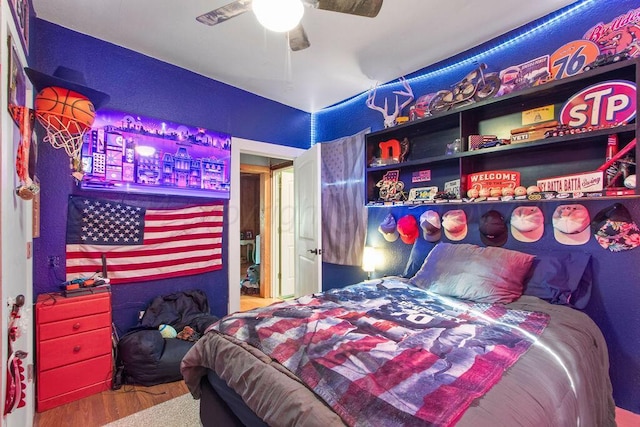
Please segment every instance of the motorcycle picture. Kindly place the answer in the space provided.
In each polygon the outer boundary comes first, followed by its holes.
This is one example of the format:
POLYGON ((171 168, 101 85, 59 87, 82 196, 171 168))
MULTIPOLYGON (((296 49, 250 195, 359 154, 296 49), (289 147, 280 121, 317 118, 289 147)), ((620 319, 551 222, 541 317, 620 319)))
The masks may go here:
POLYGON ((499 91, 501 84, 501 80, 497 73, 484 73, 488 65, 481 63, 478 67, 465 76, 461 81, 452 86, 452 90, 439 90, 431 100, 429 105, 429 109, 432 113, 449 110, 454 106, 461 103, 470 103, 476 101, 481 101, 492 97, 499 91))

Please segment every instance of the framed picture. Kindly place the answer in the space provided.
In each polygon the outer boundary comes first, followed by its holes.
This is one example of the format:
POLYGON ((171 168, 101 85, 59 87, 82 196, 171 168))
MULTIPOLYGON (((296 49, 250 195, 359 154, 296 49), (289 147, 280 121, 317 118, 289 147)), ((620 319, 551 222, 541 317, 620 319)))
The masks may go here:
POLYGON ((29 42, 29 19, 30 11, 29 0, 9 0, 8 2, 10 7, 15 25, 20 37, 20 41, 24 49, 26 55, 28 54, 29 42))
POLYGON ((13 43, 12 38, 9 36, 7 41, 9 54, 8 63, 9 72, 8 73, 8 105, 14 104, 12 105, 25 106, 26 104, 26 76, 18 55, 16 48, 13 43))
POLYGON ((98 190, 122 192, 230 199, 231 135, 198 127, 143 116, 133 113, 101 109, 96 114, 94 123, 85 136, 81 153, 84 176, 81 182, 81 188, 94 191, 98 190))

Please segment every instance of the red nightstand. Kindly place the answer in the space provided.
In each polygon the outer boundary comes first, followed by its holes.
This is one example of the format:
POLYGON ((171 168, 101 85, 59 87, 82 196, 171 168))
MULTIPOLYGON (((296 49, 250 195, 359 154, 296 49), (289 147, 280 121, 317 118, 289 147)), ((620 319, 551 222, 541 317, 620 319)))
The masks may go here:
POLYGON ((37 411, 43 411, 111 388, 112 382, 111 296, 108 292, 66 298, 60 294, 43 294, 38 297, 35 310, 36 326, 37 411))

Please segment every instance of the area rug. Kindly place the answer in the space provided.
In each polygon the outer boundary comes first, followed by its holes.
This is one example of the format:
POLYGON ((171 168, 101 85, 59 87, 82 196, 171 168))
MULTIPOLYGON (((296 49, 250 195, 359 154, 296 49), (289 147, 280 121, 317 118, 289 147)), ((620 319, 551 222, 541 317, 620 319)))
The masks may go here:
POLYGON ((184 395, 146 409, 108 424, 103 427, 138 427, 142 426, 147 427, 200 427, 201 425, 199 418, 199 401, 195 399, 188 393, 184 395))

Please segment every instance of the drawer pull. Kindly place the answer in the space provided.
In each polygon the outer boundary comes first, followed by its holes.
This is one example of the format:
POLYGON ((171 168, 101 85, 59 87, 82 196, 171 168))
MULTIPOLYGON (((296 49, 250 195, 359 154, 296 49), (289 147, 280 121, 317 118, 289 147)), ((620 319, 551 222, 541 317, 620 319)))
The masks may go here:
POLYGON ((78 353, 81 349, 81 346, 77 345, 73 348, 74 353, 78 353))
POLYGON ((73 329, 76 330, 80 329, 81 326, 80 322, 78 322, 73 325, 73 329))

